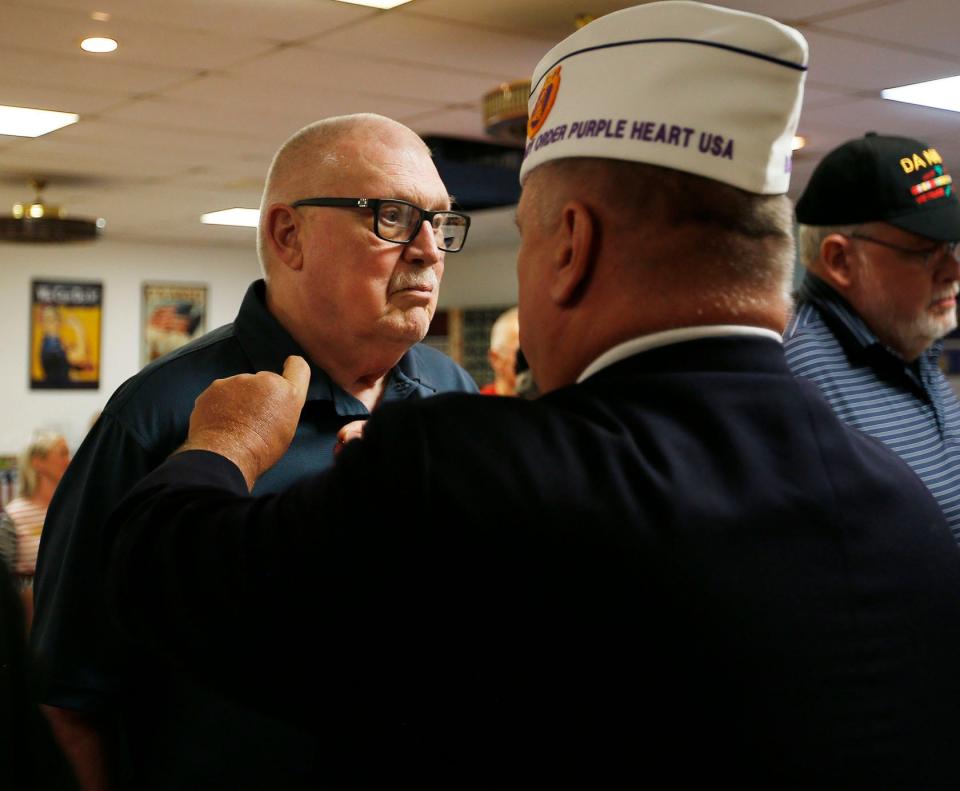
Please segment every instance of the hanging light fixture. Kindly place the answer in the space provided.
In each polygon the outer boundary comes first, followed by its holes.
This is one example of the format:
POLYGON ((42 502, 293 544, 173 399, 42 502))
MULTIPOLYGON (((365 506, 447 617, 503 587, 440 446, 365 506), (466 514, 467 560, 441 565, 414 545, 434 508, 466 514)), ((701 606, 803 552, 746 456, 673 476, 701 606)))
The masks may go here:
MULTIPOLYGON (((531 85, 530 79, 522 79, 503 83, 482 96, 482 112, 484 128, 487 134, 498 141, 515 146, 523 146, 527 138, 527 123, 528 117, 527 106, 531 85)), ((596 17, 586 14, 578 14, 573 21, 573 27, 578 30, 593 21, 596 17)))
POLYGON ((44 203, 41 194, 46 185, 45 179, 34 179, 29 182, 35 194, 33 201, 14 204, 11 215, 7 217, 0 217, 0 241, 29 242, 64 242, 90 240, 96 238, 105 224, 103 219, 92 220, 66 217, 60 207, 44 203))
POLYGON ((482 97, 483 120, 485 131, 496 140, 516 145, 522 145, 527 135, 527 106, 531 85, 530 80, 517 80, 500 85, 482 97))

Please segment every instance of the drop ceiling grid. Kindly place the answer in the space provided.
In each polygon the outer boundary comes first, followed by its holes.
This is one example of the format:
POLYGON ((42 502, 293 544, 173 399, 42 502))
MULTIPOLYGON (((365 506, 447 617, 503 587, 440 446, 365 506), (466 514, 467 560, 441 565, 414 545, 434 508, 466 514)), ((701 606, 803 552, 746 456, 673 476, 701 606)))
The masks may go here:
POLYGON ((306 36, 312 36, 374 16, 379 12, 361 7, 326 0, 178 0, 0 0, 0 15, 6 6, 35 9, 47 16, 72 12, 79 15, 91 30, 108 35, 126 25, 152 26, 166 28, 177 28, 192 32, 204 31, 215 35, 248 38, 252 35, 275 42, 294 41, 306 36), (107 12, 112 16, 108 22, 97 22, 90 19, 92 10, 107 12))
POLYGON ((893 47, 912 47, 959 62, 960 56, 957 46, 956 10, 958 0, 910 0, 910 2, 897 2, 867 9, 823 22, 820 26, 831 30, 887 42, 893 47))
MULTIPOLYGON (((173 23, 164 24, 133 21, 119 21, 112 24, 110 32, 124 45, 113 53, 104 53, 91 57, 119 68, 131 66, 187 69, 191 70, 219 68, 234 62, 248 52, 273 48, 275 43, 252 34, 242 37, 228 36, 173 23)), ((15 45, 29 48, 48 54, 79 52, 80 41, 87 36, 106 33, 84 15, 74 12, 43 10, 33 7, 5 7, 3 11, 3 23, 0 27, 0 46, 15 45)))
POLYGON ((27 106, 39 109, 67 110, 82 115, 95 114, 125 99, 126 95, 119 91, 98 90, 96 86, 64 85, 42 86, 35 84, 27 84, 0 72, 0 105, 27 106))
MULTIPOLYGON (((251 90, 276 93, 278 85, 286 86, 288 94, 302 95, 327 90, 360 92, 373 96, 392 96, 413 100, 429 106, 475 99, 502 81, 516 79, 518 75, 505 69, 472 71, 467 68, 447 69, 414 60, 391 60, 369 52, 350 54, 325 48, 325 42, 321 41, 302 47, 291 47, 276 51, 232 68, 220 75, 251 90)), ((171 90, 171 94, 189 98, 189 93, 205 88, 201 80, 171 90)))
MULTIPOLYGON (((79 124, 36 140, 0 138, 0 207, 27 196, 24 187, 2 181, 35 170, 52 178, 46 197, 78 213, 107 216, 110 232, 126 238, 168 238, 229 244, 251 244, 248 230, 201 226, 196 214, 236 205, 256 205, 263 176, 275 147, 299 126, 328 114, 372 109, 398 118, 423 133, 481 136, 480 96, 502 80, 526 77, 546 50, 569 29, 571 9, 602 12, 631 4, 598 0, 417 0, 394 11, 378 12, 325 0, 0 0, 0 41, 18 39, 0 47, 0 103, 42 105, 71 100, 84 116, 79 124), (110 24, 132 31, 116 59, 57 49, 42 32, 67 19, 77 27, 93 7, 115 14, 110 24), (183 50, 170 37, 180 29, 188 31, 183 50), (75 181, 57 189, 56 174, 67 174, 75 181)), ((812 64, 801 130, 810 136, 811 147, 797 156, 792 194, 796 195, 822 152, 869 128, 926 137, 939 146, 948 162, 960 162, 960 115, 893 104, 877 99, 880 87, 960 72, 960 54, 949 40, 960 26, 960 3, 950 0, 744 0, 722 4, 797 21, 811 42, 812 64)))
POLYGON ((960 62, 952 62, 943 58, 893 50, 878 43, 868 43, 839 38, 819 31, 804 30, 804 34, 810 44, 810 62, 808 78, 814 85, 821 83, 825 85, 842 86, 856 90, 868 90, 877 93, 882 89, 901 84, 946 76, 960 72, 960 62))
POLYGON ((494 78, 505 73, 522 77, 528 76, 545 50, 543 41, 520 35, 511 35, 483 30, 471 29, 468 25, 401 14, 393 16, 383 14, 321 39, 324 49, 362 58, 364 52, 374 52, 378 57, 418 63, 441 69, 447 67, 491 74, 494 78))
POLYGON ((6 79, 28 86, 34 85, 41 88, 59 88, 70 91, 74 87, 88 91, 92 85, 95 89, 131 95, 153 91, 189 78, 195 74, 195 70, 172 67, 162 67, 125 64, 80 52, 78 47, 74 47, 68 52, 55 55, 20 47, 8 46, 0 48, 0 70, 6 79))
POLYGON ((574 20, 581 14, 599 16, 629 7, 637 3, 623 0, 522 0, 485 0, 481 2, 451 2, 447 0, 418 0, 400 8, 403 14, 412 17, 453 22, 477 32, 482 29, 503 34, 519 34, 536 38, 544 51, 573 31, 574 20))

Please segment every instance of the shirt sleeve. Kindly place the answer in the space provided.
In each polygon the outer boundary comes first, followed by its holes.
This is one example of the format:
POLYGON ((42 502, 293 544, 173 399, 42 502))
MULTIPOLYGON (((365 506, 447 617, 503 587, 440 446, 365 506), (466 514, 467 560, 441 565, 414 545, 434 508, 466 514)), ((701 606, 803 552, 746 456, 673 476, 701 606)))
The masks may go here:
POLYGON ((34 649, 44 671, 41 680, 41 701, 51 705, 94 712, 105 704, 105 698, 123 688, 127 649, 118 631, 113 628, 104 605, 103 580, 106 572, 103 551, 103 528, 107 516, 139 479, 162 460, 161 453, 148 451, 113 415, 105 414, 98 419, 72 461, 58 487, 47 514, 39 552, 35 584, 36 613, 31 635, 34 649))

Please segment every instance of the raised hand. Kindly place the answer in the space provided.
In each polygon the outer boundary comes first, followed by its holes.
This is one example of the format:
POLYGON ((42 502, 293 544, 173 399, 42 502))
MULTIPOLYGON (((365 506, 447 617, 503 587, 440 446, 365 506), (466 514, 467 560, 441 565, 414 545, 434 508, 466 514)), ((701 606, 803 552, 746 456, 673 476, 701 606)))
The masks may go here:
POLYGON ((178 451, 193 450, 208 450, 224 456, 236 464, 243 474, 248 487, 252 489, 255 481, 281 457, 290 445, 296 430, 310 380, 309 366, 301 356, 291 356, 286 359, 282 375, 264 371, 254 374, 242 374, 214 381, 197 399, 191 416, 187 441, 178 451))

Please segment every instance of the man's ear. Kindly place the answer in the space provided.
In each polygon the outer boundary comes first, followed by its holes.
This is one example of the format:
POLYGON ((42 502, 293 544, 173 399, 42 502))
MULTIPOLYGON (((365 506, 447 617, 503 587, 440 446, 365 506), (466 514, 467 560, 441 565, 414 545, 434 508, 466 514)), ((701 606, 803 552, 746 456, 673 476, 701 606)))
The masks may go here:
POLYGON ((548 292, 555 305, 568 306, 577 302, 589 283, 594 268, 596 247, 599 240, 599 227, 598 220, 586 205, 579 201, 568 201, 560 211, 560 221, 555 232, 555 256, 551 264, 550 279, 548 292))
POLYGON ((266 210, 267 213, 262 226, 266 243, 274 258, 291 269, 298 270, 302 268, 303 264, 301 245, 300 223, 301 219, 295 210, 288 205, 278 203, 270 205, 266 210))
POLYGON ((819 270, 818 274, 829 284, 841 292, 850 287, 855 278, 855 272, 851 260, 852 252, 850 239, 842 234, 830 234, 821 241, 819 270))

